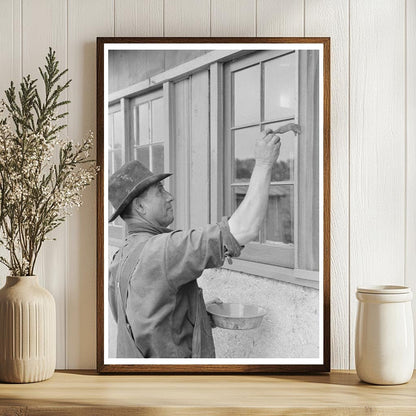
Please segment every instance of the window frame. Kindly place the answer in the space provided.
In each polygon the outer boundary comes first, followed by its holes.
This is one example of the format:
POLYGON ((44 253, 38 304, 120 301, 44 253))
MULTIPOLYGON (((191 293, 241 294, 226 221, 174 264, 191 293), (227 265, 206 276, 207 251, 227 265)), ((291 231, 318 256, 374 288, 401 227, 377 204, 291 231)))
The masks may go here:
MULTIPOLYGON (((123 165, 127 161, 133 160, 135 147, 134 138, 134 118, 132 112, 134 107, 146 102, 150 102, 158 98, 162 98, 164 111, 164 126, 168 126, 164 132, 164 142, 155 142, 164 144, 164 171, 169 172, 172 165, 171 161, 172 159, 169 150, 171 147, 169 143, 172 137, 171 132, 172 119, 171 112, 171 88, 168 82, 150 89, 145 89, 139 90, 132 94, 119 95, 117 98, 109 100, 108 113, 109 115, 117 112, 121 113, 124 138, 122 152, 122 161, 123 165)), ((127 233, 126 226, 116 226, 113 222, 109 224, 109 246, 121 247, 127 233), (120 238, 111 237, 111 229, 116 230, 119 234, 122 227, 120 238)), ((172 179, 170 177, 165 179, 165 188, 169 191, 172 185, 171 183, 172 179)), ((151 158, 151 152, 149 149, 149 158, 151 158)), ((149 148, 153 144, 149 142, 149 148)), ((150 167, 152 162, 150 161, 150 167)))
MULTIPOLYGON (((223 144, 224 158, 224 185, 223 212, 230 214, 232 210, 233 189, 236 185, 233 180, 234 160, 234 144, 233 135, 235 131, 253 127, 263 128, 267 124, 283 122, 292 122, 297 123, 299 110, 298 101, 298 50, 274 50, 272 51, 258 51, 248 56, 224 64, 224 140, 223 144), (285 117, 277 119, 264 120, 264 63, 287 56, 294 54, 297 63, 294 77, 297 81, 295 85, 295 109, 293 117, 285 117), (260 85, 260 97, 259 120, 249 123, 234 125, 233 118, 234 99, 233 90, 233 74, 243 70, 251 68, 260 65, 259 81, 260 85)), ((278 243, 267 244, 264 240, 264 224, 260 234, 260 241, 248 243, 241 255, 241 259, 261 264, 273 265, 281 267, 294 268, 295 264, 297 240, 297 166, 297 136, 295 136, 295 144, 294 148, 295 162, 294 176, 292 180, 275 182, 270 185, 281 185, 288 184, 293 186, 293 204, 294 208, 293 217, 293 244, 278 243)), ((245 182, 242 186, 249 184, 245 182)))
MULTIPOLYGON (((224 167, 224 156, 223 151, 226 145, 224 119, 225 95, 228 93, 224 91, 225 83, 225 74, 224 67, 227 62, 211 65, 210 71, 211 83, 211 92, 212 102, 216 96, 219 101, 211 106, 211 128, 213 132, 211 139, 211 149, 213 149, 211 160, 211 212, 215 214, 211 222, 220 219, 225 209, 224 192, 224 170, 218 173, 218 166, 224 167)), ((319 288, 319 271, 311 271, 298 268, 298 248, 296 243, 294 246, 294 261, 293 268, 279 266, 271 264, 256 262, 248 259, 238 258, 233 259, 232 264, 224 263, 223 267, 230 270, 252 274, 262 277, 317 289, 319 288)), ((294 222, 294 240, 298 237, 299 233, 298 224, 298 211, 299 197, 298 192, 294 192, 294 216, 296 219, 294 222)), ((306 68, 300 68, 300 60, 298 57, 298 88, 300 83, 301 71, 305 71, 306 68)), ((296 176, 295 181, 298 183, 299 168, 294 170, 296 176)), ((302 92, 298 90, 296 99, 301 100, 302 92)), ((256 58, 252 56, 252 64, 256 64, 256 58)), ((298 145, 294 151, 298 154, 298 145)), ((271 55, 276 51, 268 51, 271 55)), ((298 113, 298 117, 301 110, 299 107, 298 113)), ((298 108, 301 104, 298 100, 298 108)), ((232 85, 229 81, 227 85, 232 85)))
MULTIPOLYGON (((124 226, 118 225, 117 226, 114 221, 108 224, 109 230, 109 244, 115 246, 120 246, 120 242, 124 235, 124 226)), ((121 125, 124 126, 123 103, 120 99, 120 102, 113 103, 108 107, 109 125, 110 128, 110 117, 113 116, 113 122, 111 125, 113 129, 111 133, 111 137, 114 138, 114 114, 120 113, 121 119, 121 125)), ((123 165, 125 162, 125 152, 126 144, 125 140, 122 141, 121 156, 121 161, 123 165)), ((126 136, 123 128, 123 135, 126 136)), ((109 151, 109 153, 113 153, 113 151, 109 151)), ((114 211, 112 208, 112 212, 114 211)), ((110 143, 110 136, 109 141, 110 143)))
POLYGON ((149 139, 149 143, 145 145, 136 145, 135 142, 135 136, 134 138, 136 127, 136 111, 133 114, 134 108, 146 103, 150 103, 155 100, 162 99, 163 104, 164 106, 164 92, 163 87, 154 91, 137 95, 129 99, 130 105, 130 111, 128 115, 130 128, 130 133, 127 139, 128 141, 129 152, 127 160, 132 160, 135 156, 135 149, 138 148, 149 147, 149 169, 153 172, 153 162, 152 157, 154 144, 165 144, 165 141, 161 142, 156 142, 150 141, 153 135, 152 128, 152 113, 151 104, 149 107, 149 128, 150 134, 149 139))

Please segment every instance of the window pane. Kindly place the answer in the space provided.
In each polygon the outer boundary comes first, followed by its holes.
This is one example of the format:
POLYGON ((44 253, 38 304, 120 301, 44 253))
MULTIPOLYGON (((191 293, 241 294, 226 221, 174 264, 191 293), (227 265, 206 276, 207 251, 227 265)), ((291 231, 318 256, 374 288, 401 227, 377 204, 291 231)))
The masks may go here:
POLYGON ((152 148, 152 172, 157 173, 163 173, 164 171, 164 146, 162 145, 153 145, 152 148))
POLYGON ((111 173, 114 173, 113 166, 113 152, 109 151, 108 156, 108 174, 109 176, 113 174, 111 173))
POLYGON ((254 153, 254 149, 255 143, 259 135, 259 127, 251 127, 249 128, 236 130, 233 132, 234 136, 234 156, 235 160, 234 171, 234 182, 248 182, 255 164, 254 153))
POLYGON ((162 142, 164 139, 164 124, 163 99, 162 98, 151 101, 152 114, 151 112, 152 120, 152 142, 162 142))
POLYGON ((136 144, 141 144, 139 145, 148 144, 149 142, 149 107, 148 103, 144 103, 146 104, 141 104, 138 108, 139 117, 138 118, 138 125, 137 130, 139 134, 139 136, 136 140, 136 144))
MULTIPOLYGON (((292 130, 286 133, 280 134, 281 142, 280 153, 277 162, 274 163, 272 173, 271 181, 283 181, 294 180, 294 167, 296 143, 296 137, 292 130)), ((284 125, 290 122, 274 123, 264 125, 264 130, 270 129, 275 130, 284 125)))
POLYGON ((113 138, 114 122, 114 118, 113 114, 109 114, 108 119, 108 149, 111 150, 113 146, 113 138))
MULTIPOLYGON (((236 186, 233 186, 232 189, 233 194, 232 203, 232 212, 231 214, 235 211, 243 200, 247 192, 248 188, 248 186, 240 185, 236 186)), ((254 241, 258 242, 259 240, 259 236, 257 236, 257 237, 254 241)))
POLYGON ((116 112, 118 113, 114 113, 114 122, 113 149, 121 149, 124 141, 123 131, 124 131, 122 123, 123 123, 121 112, 116 112))
POLYGON ((139 161, 145 166, 148 168, 149 168, 149 148, 147 145, 146 147, 142 147, 138 148, 135 149, 135 159, 139 161))
POLYGON ((233 102, 234 126, 254 122, 258 122, 260 118, 260 64, 247 69, 241 70, 234 73, 233 76, 234 83, 233 84, 233 102))
POLYGON ((114 161, 113 172, 117 171, 122 165, 122 154, 120 150, 116 151, 114 151, 114 161))
POLYGON ((264 93, 265 99, 264 116, 265 120, 294 116, 295 110, 296 71, 296 55, 293 53, 283 57, 274 59, 264 63, 264 93))
POLYGON ((294 242, 293 234, 294 236, 293 219, 294 214, 293 189, 293 185, 275 185, 270 187, 269 194, 268 211, 267 211, 265 227, 266 242, 277 242, 289 244, 294 242))

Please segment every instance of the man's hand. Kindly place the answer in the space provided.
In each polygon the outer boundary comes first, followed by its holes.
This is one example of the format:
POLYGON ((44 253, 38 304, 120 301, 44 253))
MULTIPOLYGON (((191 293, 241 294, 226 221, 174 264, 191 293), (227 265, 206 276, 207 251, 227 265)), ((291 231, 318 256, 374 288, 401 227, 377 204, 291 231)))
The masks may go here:
POLYGON ((222 304, 223 302, 222 300, 218 298, 214 298, 214 299, 207 302, 206 305, 207 306, 211 304, 222 304))
POLYGON ((281 144, 280 141, 280 137, 273 132, 268 130, 265 136, 260 138, 256 141, 255 150, 255 158, 257 166, 264 166, 271 167, 278 158, 280 152, 280 148, 281 144))

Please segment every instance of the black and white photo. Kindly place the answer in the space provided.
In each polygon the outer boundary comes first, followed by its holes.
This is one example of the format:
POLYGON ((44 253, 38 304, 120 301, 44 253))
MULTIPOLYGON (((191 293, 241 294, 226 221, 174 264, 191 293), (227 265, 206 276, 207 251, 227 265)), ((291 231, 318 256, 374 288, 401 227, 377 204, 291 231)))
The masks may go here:
POLYGON ((327 66, 329 39, 275 39, 240 42, 236 39, 215 40, 181 39, 111 39, 98 38, 97 131, 102 133, 98 155, 101 162, 98 217, 99 234, 98 295, 97 305, 99 370, 103 372, 120 371, 243 372, 329 370, 329 75, 327 66))

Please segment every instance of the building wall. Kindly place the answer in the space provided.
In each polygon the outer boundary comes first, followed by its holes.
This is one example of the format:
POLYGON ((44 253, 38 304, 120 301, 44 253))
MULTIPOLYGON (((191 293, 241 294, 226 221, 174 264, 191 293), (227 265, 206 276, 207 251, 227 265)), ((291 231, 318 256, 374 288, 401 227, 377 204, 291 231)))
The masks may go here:
POLYGON ((175 51, 152 51, 144 53, 139 51, 109 51, 109 93, 119 90, 144 80, 155 75, 209 52, 210 51, 177 50, 175 51))
POLYGON ((203 275, 199 280, 199 285, 203 288, 206 302, 218 298, 224 302, 250 304, 258 305, 266 309, 267 313, 258 328, 240 331, 214 328, 213 333, 216 350, 216 357, 221 358, 319 358, 319 292, 315 289, 223 269, 205 270, 203 275))
MULTIPOLYGON (((416 0, 292 0, 168 0, 0 0, 0 91, 6 89, 10 80, 19 81, 24 73, 36 74, 50 45, 56 50, 62 66, 69 67, 69 77, 73 79, 68 95, 70 100, 68 126, 64 133, 78 141, 90 129, 95 130, 96 73, 95 62, 95 43, 98 36, 331 36, 331 364, 333 369, 354 367, 354 338, 356 311, 355 290, 357 286, 389 282, 416 286, 416 131, 416 0)), ((58 335, 57 368, 94 368, 96 364, 95 315, 96 269, 95 184, 85 193, 84 204, 53 236, 57 241, 46 242, 38 263, 37 272, 42 282, 54 295, 57 302, 58 335)), ((2 283, 7 271, 1 271, 2 283)))

